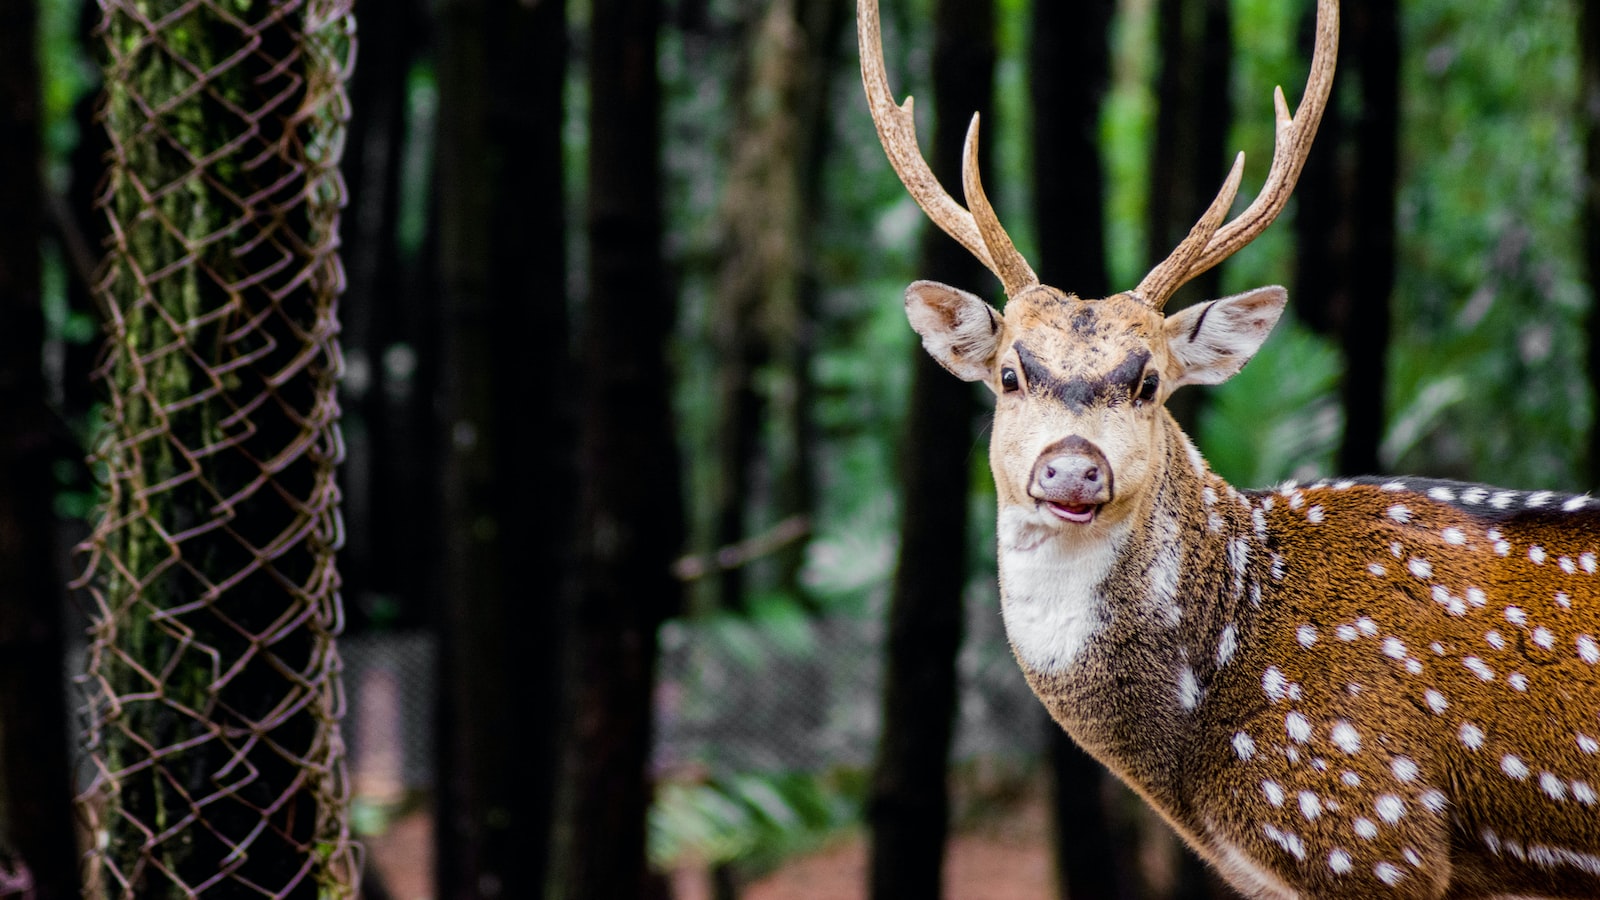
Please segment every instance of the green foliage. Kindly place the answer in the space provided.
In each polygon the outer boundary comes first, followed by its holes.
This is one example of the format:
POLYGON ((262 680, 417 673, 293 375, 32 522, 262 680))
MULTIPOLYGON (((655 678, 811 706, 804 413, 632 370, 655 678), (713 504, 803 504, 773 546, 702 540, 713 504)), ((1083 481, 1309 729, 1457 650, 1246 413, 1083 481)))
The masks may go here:
POLYGON ((1584 321, 1589 301, 1579 266, 1580 136, 1576 128, 1577 52, 1571 0, 1434 0, 1404 5, 1404 104, 1400 208, 1401 246, 1390 385, 1392 431, 1384 450, 1395 468, 1490 481, 1520 487, 1583 487, 1575 480, 1593 407, 1584 379, 1584 321))
POLYGON ((652 864, 662 870, 693 863, 707 865, 738 863, 754 868, 769 865, 778 858, 812 848, 859 818, 861 790, 859 779, 798 773, 741 775, 699 783, 670 782, 660 786, 649 820, 649 854, 652 864))

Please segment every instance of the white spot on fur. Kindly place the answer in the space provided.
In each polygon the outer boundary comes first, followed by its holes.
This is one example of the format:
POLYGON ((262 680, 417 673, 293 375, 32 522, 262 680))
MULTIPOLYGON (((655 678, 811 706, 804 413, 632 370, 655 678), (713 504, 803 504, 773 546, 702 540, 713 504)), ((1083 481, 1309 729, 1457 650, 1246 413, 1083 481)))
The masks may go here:
POLYGON ((1249 546, 1244 538, 1233 538, 1228 545, 1228 555, 1234 576, 1233 585, 1233 594, 1236 598, 1241 595, 1247 570, 1249 551, 1249 546))
POLYGON ((1235 733, 1232 741, 1232 745, 1237 755, 1241 761, 1248 761, 1255 755, 1256 745, 1252 738, 1243 731, 1235 733))
POLYGON ((1352 642, 1359 638, 1359 633, 1355 627, 1351 625, 1341 625, 1336 627, 1336 635, 1341 641, 1352 642))
POLYGON ((1405 876, 1404 871, 1392 863, 1385 861, 1375 864, 1374 873, 1378 879, 1391 886, 1397 885, 1405 876))
POLYGON ((1527 691, 1528 687, 1528 678, 1523 674, 1518 672, 1510 674, 1507 678, 1509 685, 1514 689, 1523 692, 1527 691))
POLYGON ((1382 648, 1384 654, 1394 659, 1404 659, 1407 653, 1407 649, 1402 641, 1395 637, 1389 637, 1384 640, 1382 648))
POLYGON ((1275 702, 1284 699, 1288 696, 1288 680, 1278 668, 1274 666, 1265 671, 1262 682, 1263 689, 1267 696, 1275 702))
POLYGON ((1378 834, 1378 829, 1375 823, 1365 817, 1361 817, 1353 820, 1353 830, 1360 837, 1366 840, 1374 840, 1378 834))
POLYGON ((1572 782, 1572 792, 1575 800, 1587 806, 1592 806, 1596 804, 1598 798, 1596 792, 1587 782, 1579 781, 1572 782))
POLYGON ((1527 619, 1526 613, 1522 608, 1514 606, 1508 606, 1505 612, 1505 617, 1507 621, 1515 625, 1521 626, 1526 625, 1527 619))
POLYGON ((1560 778, 1549 772, 1545 772, 1540 775, 1539 784, 1542 791, 1554 801, 1562 801, 1566 799, 1567 787, 1565 782, 1560 778))
POLYGON ((1292 712, 1286 715, 1285 724, 1286 731, 1290 738, 1300 743, 1306 743, 1310 738, 1312 731, 1312 727, 1308 719, 1303 715, 1297 712, 1292 712))
POLYGON ((1315 644, 1318 638, 1318 634, 1317 629, 1312 625, 1307 624, 1300 626, 1297 630, 1297 641, 1302 647, 1309 648, 1315 644))
POLYGON ((1411 758, 1403 756, 1398 756, 1391 763, 1391 771, 1396 780, 1403 783, 1408 783, 1414 780, 1418 773, 1418 766, 1411 758))
POLYGON ((1430 644, 1430 648, 1437 656, 1444 656, 1446 651, 1442 643, 1435 641, 1430 644))
POLYGON ((1325 511, 1323 507, 1319 505, 1314 505, 1307 511, 1307 520, 1312 524, 1320 524, 1324 522, 1325 518, 1325 511))
POLYGON ((1485 640, 1495 650, 1503 650, 1506 643, 1502 635, 1496 630, 1491 630, 1485 634, 1485 640))
POLYGON ((1339 875, 1348 874, 1353 868, 1353 863, 1351 855, 1343 849, 1336 848, 1329 854, 1328 864, 1331 871, 1339 875))
POLYGON ((1378 563, 1368 563, 1367 568, 1368 572, 1374 576, 1381 578, 1387 575, 1387 569, 1382 565, 1378 563))
POLYGON ((1398 822, 1405 814, 1405 806, 1403 801, 1399 796, 1392 794, 1383 794, 1376 799, 1374 807, 1379 817, 1386 823, 1392 825, 1398 822))
POLYGON ((1179 670, 1177 682, 1177 698, 1180 706, 1185 710, 1193 711, 1201 702, 1201 691, 1194 670, 1189 666, 1185 665, 1179 670))
POLYGON ((1285 795, 1281 785, 1269 779, 1262 781, 1261 786, 1263 792, 1268 802, 1275 807, 1281 807, 1285 799, 1285 795))
POLYGON ((1359 732, 1350 722, 1343 720, 1336 722, 1330 731, 1330 740, 1346 754, 1353 755, 1359 752, 1361 748, 1361 740, 1359 732))
POLYGON ((1507 776, 1517 780, 1524 780, 1529 774, 1528 767, 1520 758, 1513 754, 1508 754, 1502 757, 1500 764, 1501 769, 1507 776))
POLYGON ((1442 502, 1449 503, 1454 502, 1456 496, 1449 489, 1439 486, 1428 489, 1427 495, 1432 499, 1442 502))
POLYGON ((1303 842, 1295 833, 1281 831, 1272 825, 1268 824, 1263 827, 1264 834, 1285 851, 1299 860, 1303 861, 1306 856, 1306 850, 1303 842))
POLYGON ((1392 541, 1389 546, 1390 553, 1397 559, 1403 555, 1403 545, 1398 541, 1392 541))
POLYGON ((1388 492, 1396 492, 1408 490, 1405 482, 1396 480, 1385 483, 1381 486, 1381 490, 1388 492))
POLYGON ((1459 528, 1451 526, 1442 530, 1441 535, 1444 541, 1448 544, 1459 546, 1465 545, 1467 540, 1465 533, 1459 528))
POLYGON ((1494 680, 1495 676, 1493 669, 1486 664, 1480 659, 1474 656, 1470 656, 1463 659, 1463 665, 1483 681, 1490 681, 1494 680))
POLYGON ((1509 542, 1504 540, 1499 540, 1495 542, 1494 547, 1496 554, 1502 557, 1508 557, 1511 550, 1511 546, 1509 542))
POLYGON ((1432 565, 1427 560, 1417 557, 1413 557, 1407 562, 1407 567, 1413 576, 1419 579, 1427 579, 1431 577, 1432 573, 1432 565))
POLYGON ((1544 506, 1553 496, 1552 492, 1548 491, 1538 491, 1528 496, 1526 500, 1526 506, 1529 508, 1536 508, 1544 506))
POLYGON ((1423 667, 1420 661, 1415 659, 1407 659, 1405 663, 1407 672, 1414 675, 1420 675, 1423 671, 1423 667))
POLYGON ((1580 733, 1576 737, 1576 741, 1579 748, 1584 752, 1590 754, 1594 754, 1600 751, 1600 741, 1586 734, 1580 733))
POLYGON ((1461 501, 1472 506, 1481 503, 1489 492, 1481 488, 1474 487, 1464 490, 1461 495, 1461 501))
POLYGON ((1489 501, 1490 505, 1501 510, 1506 509, 1514 500, 1516 496, 1516 492, 1510 491, 1501 491, 1494 494, 1489 501))
POLYGON ((1547 556, 1545 551, 1540 545, 1534 545, 1529 548, 1528 555, 1529 559, 1536 564, 1542 565, 1546 560, 1547 556))
POLYGON ((1298 796, 1298 803, 1303 816, 1310 822, 1316 819, 1322 814, 1322 805, 1316 794, 1309 791, 1301 791, 1298 796))
POLYGON ((1558 559, 1558 564, 1564 573, 1570 575, 1576 574, 1577 566, 1575 562, 1568 556, 1563 556, 1558 559))
POLYGON ((1600 565, 1600 559, 1595 552, 1586 552, 1580 555, 1579 560, 1580 565, 1587 574, 1595 574, 1600 565))
POLYGON ((1441 692, 1433 689, 1424 690, 1424 698, 1426 703, 1435 714, 1441 714, 1449 705, 1447 700, 1441 692))
POLYGON ((1361 617, 1356 622, 1357 628, 1365 635, 1369 637, 1375 636, 1378 632, 1378 628, 1374 620, 1369 617, 1361 617))
POLYGON ((1571 609, 1571 597, 1564 591, 1558 591, 1554 596, 1556 603, 1564 609, 1571 609))
POLYGON ((1361 782, 1360 776, 1355 771, 1345 770, 1341 777, 1341 781, 1346 785, 1350 787, 1358 787, 1361 782))
POLYGON ((1563 503, 1562 508, 1563 512, 1574 512, 1584 507, 1588 503, 1590 499, 1588 495, 1578 495, 1570 498, 1563 503))
POLYGON ((1548 650, 1553 648, 1555 640, 1553 633, 1547 628, 1543 626, 1539 626, 1534 629, 1532 633, 1532 639, 1535 644, 1544 649, 1548 650))
POLYGON ((1446 795, 1442 791, 1435 789, 1429 789, 1420 795, 1419 802, 1428 811, 1436 814, 1441 813, 1446 809, 1448 802, 1446 795))
POLYGON ((1579 636, 1576 642, 1579 658, 1587 664, 1594 665, 1600 662, 1600 647, 1590 635, 1585 634, 1579 636))
POLYGON ((1219 668, 1228 664, 1235 655, 1238 644, 1236 627, 1232 622, 1224 627, 1220 636, 1216 652, 1216 661, 1219 668))
POLYGON ((1458 736, 1461 743, 1469 749, 1474 750, 1481 748, 1484 742, 1485 735, 1482 729, 1470 722, 1463 722, 1458 731, 1458 736))
POLYGON ((1470 587, 1465 591, 1465 596, 1468 602, 1477 607, 1482 607, 1486 605, 1487 601, 1487 597, 1485 593, 1481 588, 1475 587, 1470 587))

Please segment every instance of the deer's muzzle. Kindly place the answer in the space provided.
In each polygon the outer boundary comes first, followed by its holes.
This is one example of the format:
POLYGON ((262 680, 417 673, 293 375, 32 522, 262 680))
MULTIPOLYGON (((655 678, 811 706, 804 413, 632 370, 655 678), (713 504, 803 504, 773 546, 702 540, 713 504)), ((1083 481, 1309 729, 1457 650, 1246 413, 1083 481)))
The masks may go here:
POLYGON ((1114 488, 1113 470, 1099 448, 1084 438, 1073 436, 1056 442, 1041 452, 1033 467, 1028 493, 1051 513, 1068 523, 1087 524, 1093 520, 1100 507, 1112 500, 1114 488))

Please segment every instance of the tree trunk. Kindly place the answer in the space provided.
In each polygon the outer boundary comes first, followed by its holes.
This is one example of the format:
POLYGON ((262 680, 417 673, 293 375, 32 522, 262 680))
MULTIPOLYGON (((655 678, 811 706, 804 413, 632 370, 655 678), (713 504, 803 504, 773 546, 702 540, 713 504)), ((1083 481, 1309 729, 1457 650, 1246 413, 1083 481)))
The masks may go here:
POLYGON ((1591 298, 1588 326, 1588 360, 1591 403, 1596 410, 1590 428, 1588 467, 1590 485, 1600 485, 1600 12, 1590 2, 1579 2, 1581 73, 1579 97, 1584 146, 1584 201, 1582 210, 1584 261, 1591 298))
POLYGON ((106 2, 102 29, 108 54, 104 119, 112 148, 111 176, 101 202, 116 235, 99 289, 112 320, 103 373, 111 394, 99 451, 108 484, 90 547, 88 582, 96 616, 90 653, 92 785, 80 799, 93 849, 93 874, 107 892, 126 897, 183 897, 200 891, 267 892, 284 897, 349 896, 357 876, 347 828, 335 636, 342 618, 334 559, 340 532, 332 470, 340 457, 333 386, 340 365, 334 307, 342 278, 336 253, 343 80, 354 47, 347 5, 236 2, 228 15, 174 1, 161 3, 106 2))
MULTIPOLYGON (((917 346, 914 355, 910 408, 900 453, 902 536, 889 613, 884 681, 883 730, 873 770, 867 814, 871 831, 870 885, 872 898, 936 898, 942 894, 942 870, 949 812, 946 774, 957 701, 956 658, 963 632, 963 592, 966 584, 969 476, 975 406, 972 386, 951 376, 917 346)), ((936 114, 933 132, 931 166, 944 185, 960 185, 959 158, 970 111, 991 107, 996 49, 993 3, 988 0, 939 0, 935 5, 935 48, 932 66, 936 114)), ((921 276, 977 290, 993 285, 992 277, 961 246, 931 226, 924 231, 920 268, 921 276)))
MULTIPOLYGON (((1341 394, 1346 424, 1336 463, 1338 472, 1355 475, 1380 472, 1378 453, 1384 429, 1386 356, 1390 327, 1390 299, 1394 284, 1398 135, 1399 71, 1398 14, 1391 4, 1366 0, 1348 0, 1344 5, 1340 57, 1344 62, 1318 133, 1317 145, 1298 182, 1296 219, 1297 269, 1293 298, 1298 317, 1316 332, 1339 338, 1345 373, 1341 394), (1361 105, 1351 121, 1341 100, 1354 91, 1361 105)), ((1315 11, 1307 12, 1302 29, 1303 44, 1310 46, 1315 11)))
POLYGON ((40 90, 34 1, 26 0, 0 6, 0 196, 6 197, 6 214, 0 217, 0 895, 25 886, 37 900, 61 900, 78 895, 78 863, 71 808, 64 646, 65 580, 58 568, 53 466, 71 443, 47 405, 42 359, 44 323, 41 301, 40 244, 45 221, 41 183, 40 90))
POLYGON ((1395 281, 1400 49, 1399 44, 1399 13, 1395 4, 1386 0, 1354 0, 1347 2, 1345 16, 1353 27, 1350 56, 1362 99, 1361 110, 1353 128, 1355 170, 1348 187, 1352 213, 1349 310, 1340 332, 1345 365, 1343 392, 1345 428, 1338 455, 1338 471, 1353 475, 1380 472, 1379 450, 1385 422, 1386 355, 1390 332, 1390 303, 1395 281))
POLYGON ((567 659, 567 723, 548 891, 556 899, 638 897, 645 879, 645 819, 651 792, 647 768, 652 736, 651 716, 659 624, 679 609, 680 588, 668 569, 683 545, 683 519, 664 350, 673 322, 676 298, 661 259, 660 101, 655 55, 661 10, 656 0, 595 0, 591 20, 588 179, 589 298, 583 313, 579 383, 570 387, 581 396, 577 594, 567 659))
MULTIPOLYGON (((1221 187, 1228 166, 1227 139, 1232 117, 1230 81, 1233 49, 1230 0, 1205 0, 1201 4, 1179 0, 1160 0, 1157 13, 1160 68, 1157 87, 1159 101, 1151 167, 1146 251, 1152 266, 1167 256, 1186 235, 1221 187)), ((1167 306, 1168 313, 1220 294, 1220 267, 1204 273, 1179 290, 1167 306)), ((1192 390, 1175 393, 1168 401, 1168 408, 1186 432, 1195 433, 1206 394, 1192 390)))
POLYGON ((542 889, 554 773, 553 740, 557 702, 560 610, 570 568, 572 433, 567 392, 547 390, 550 372, 568 372, 561 141, 565 40, 565 11, 559 2, 528 7, 513 0, 455 0, 445 8, 440 64, 439 262, 444 289, 445 576, 442 671, 447 701, 440 709, 439 893, 445 897, 537 897, 542 889), (537 416, 529 413, 533 398, 552 393, 537 416), (540 642, 538 653, 527 653, 529 639, 540 642))

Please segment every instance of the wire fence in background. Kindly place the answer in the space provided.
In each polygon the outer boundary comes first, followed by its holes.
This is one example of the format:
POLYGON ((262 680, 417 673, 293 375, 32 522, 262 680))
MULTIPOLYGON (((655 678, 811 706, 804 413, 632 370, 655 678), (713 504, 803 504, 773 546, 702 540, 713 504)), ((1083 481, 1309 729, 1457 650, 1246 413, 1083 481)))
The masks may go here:
POLYGON ((88 750, 93 777, 78 799, 90 835, 89 894, 141 898, 198 896, 342 897, 355 893, 357 854, 346 824, 345 754, 338 722, 343 702, 335 637, 343 623, 334 554, 341 541, 334 468, 341 456, 334 385, 340 367, 334 302, 342 286, 337 221, 344 194, 337 169, 348 111, 344 86, 355 54, 351 0, 101 0, 106 86, 100 115, 110 140, 109 172, 98 201, 112 233, 97 289, 109 329, 100 376, 109 396, 95 457, 105 487, 82 578, 93 617, 86 676, 88 750))

